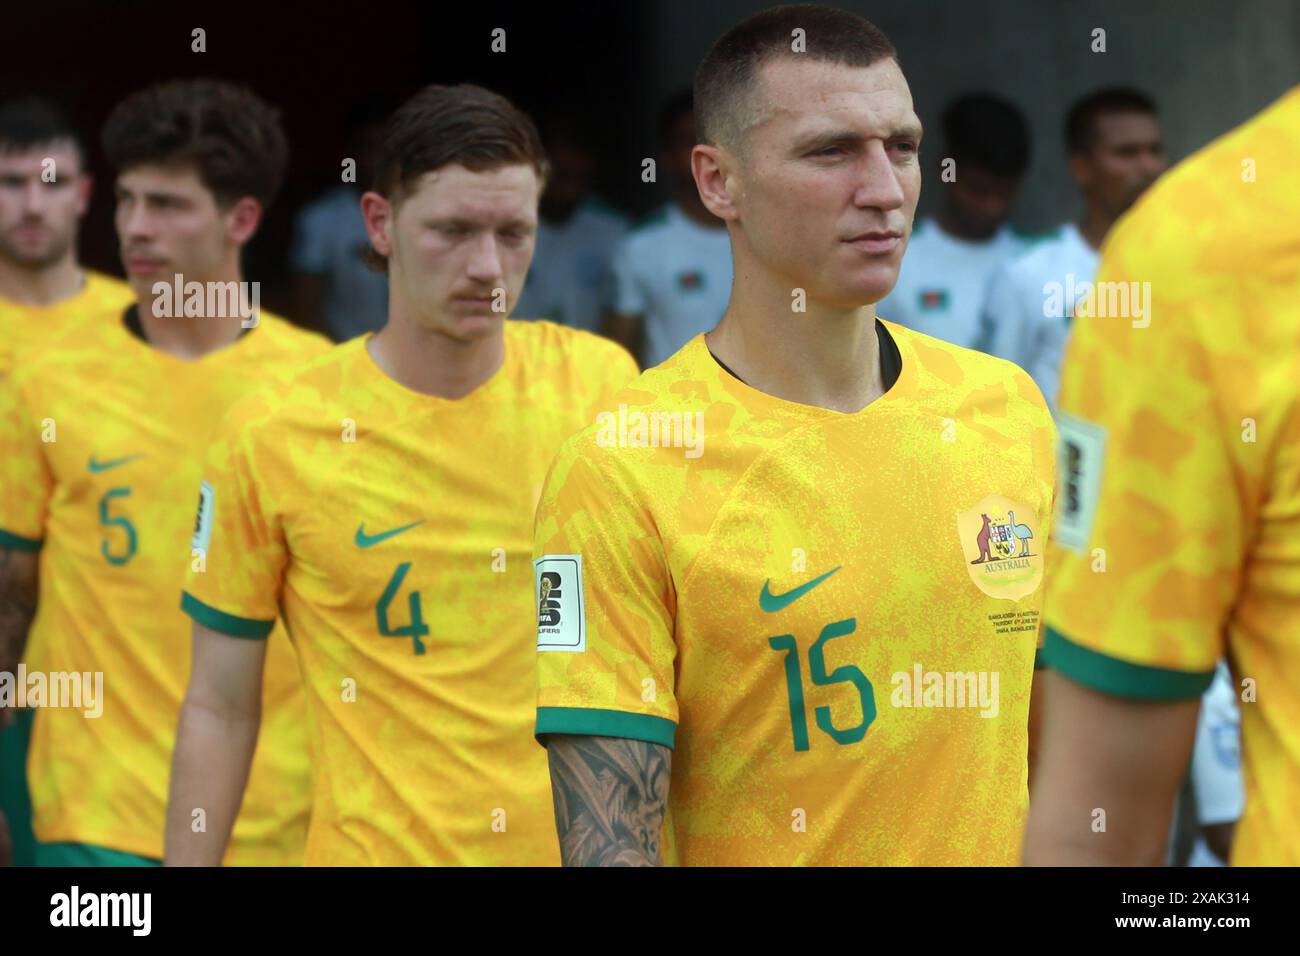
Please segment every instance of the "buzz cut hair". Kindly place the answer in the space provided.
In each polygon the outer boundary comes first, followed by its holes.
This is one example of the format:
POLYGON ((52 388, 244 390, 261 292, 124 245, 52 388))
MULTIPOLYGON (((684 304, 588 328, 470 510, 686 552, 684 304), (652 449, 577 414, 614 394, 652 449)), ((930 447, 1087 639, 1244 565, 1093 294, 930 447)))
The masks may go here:
POLYGON ((783 5, 756 13, 730 29, 712 45, 693 78, 695 115, 699 141, 741 152, 748 130, 762 120, 758 89, 759 71, 764 64, 774 59, 802 57, 845 66, 866 68, 888 58, 898 62, 898 53, 882 30, 855 13, 817 4, 783 5), (796 37, 802 37, 803 52, 795 52, 796 37))

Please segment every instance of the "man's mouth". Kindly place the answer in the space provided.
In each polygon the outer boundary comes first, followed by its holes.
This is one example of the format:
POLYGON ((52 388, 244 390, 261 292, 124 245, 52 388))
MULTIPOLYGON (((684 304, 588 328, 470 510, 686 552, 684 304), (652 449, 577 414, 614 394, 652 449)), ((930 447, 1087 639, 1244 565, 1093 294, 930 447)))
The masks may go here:
POLYGON ((862 233, 845 240, 848 244, 865 253, 875 255, 886 254, 895 250, 902 241, 902 232, 886 230, 874 230, 862 233))
POLYGON ((158 272, 165 264, 165 260, 139 255, 127 255, 124 259, 124 266, 129 274, 145 274, 158 272))

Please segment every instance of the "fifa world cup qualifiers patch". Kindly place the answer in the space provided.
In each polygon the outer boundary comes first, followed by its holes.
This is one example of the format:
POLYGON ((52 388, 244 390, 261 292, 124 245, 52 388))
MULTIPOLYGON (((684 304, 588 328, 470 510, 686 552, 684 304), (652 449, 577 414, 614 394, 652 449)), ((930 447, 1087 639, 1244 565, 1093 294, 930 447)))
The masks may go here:
POLYGON ((1057 511, 1054 536, 1062 546, 1079 553, 1086 549, 1090 540, 1100 493, 1106 434, 1105 429, 1093 423, 1061 413, 1059 417, 1058 476, 1057 511))
POLYGON ((582 559, 580 554, 570 555, 544 555, 534 561, 538 622, 537 650, 541 651, 586 652, 585 609, 583 600, 582 559))
POLYGON ((202 481, 200 487, 198 505, 191 546, 192 550, 197 550, 206 554, 209 548, 213 525, 214 489, 207 481, 202 481))
POLYGON ((1034 592, 1041 585, 1044 565, 1043 551, 1045 543, 1041 538, 1039 518, 1030 506, 998 495, 991 495, 983 498, 970 509, 957 514, 957 529, 967 570, 977 587, 990 597, 1018 600, 1034 592))

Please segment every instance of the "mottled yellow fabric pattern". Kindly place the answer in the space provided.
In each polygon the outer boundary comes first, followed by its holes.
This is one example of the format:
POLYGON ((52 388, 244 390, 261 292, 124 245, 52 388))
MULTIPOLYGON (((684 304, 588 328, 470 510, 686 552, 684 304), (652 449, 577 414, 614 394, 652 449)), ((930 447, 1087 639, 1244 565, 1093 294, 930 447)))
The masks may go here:
POLYGON ((577 732, 675 744, 664 844, 666 862, 690 865, 1012 864, 1017 859, 1026 808, 1027 714, 1037 640, 1043 561, 1053 491, 1054 435, 1050 415, 1029 376, 1008 363, 886 323, 903 357, 901 375, 884 396, 853 415, 784 401, 751 388, 718 367, 701 335, 619 395, 628 425, 607 422, 575 436, 557 457, 538 511, 535 550, 548 591, 561 588, 560 600, 540 595, 538 734, 577 732), (688 416, 702 428, 703 443, 648 447, 634 427, 635 413, 688 416), (560 555, 581 556, 581 581, 562 569, 560 555), (544 650, 579 633, 585 650, 544 650))
POLYGON ((313 865, 553 865, 559 861, 545 755, 532 739, 533 650, 530 559, 532 520, 546 469, 564 439, 593 420, 612 394, 637 375, 631 356, 610 341, 545 322, 507 322, 505 364, 489 381, 461 400, 447 400, 410 391, 382 373, 367 351, 368 336, 338 347, 285 386, 255 396, 231 413, 209 460, 207 479, 213 487, 212 535, 206 574, 191 575, 187 588, 196 618, 233 629, 270 620, 281 607, 304 673, 316 759, 314 809, 306 860, 313 865))
POLYGON ((1073 469, 1062 469, 1072 494, 1063 494, 1061 527, 1075 527, 1073 547, 1054 545, 1047 608, 1047 661, 1081 683, 1124 696, 1172 699, 1197 697, 1208 685, 1217 660, 1226 653, 1241 692, 1256 695, 1240 704, 1246 803, 1233 848, 1233 863, 1300 865, 1300 429, 1300 90, 1294 90, 1246 124, 1233 130, 1166 174, 1118 225, 1104 247, 1099 282, 1149 285, 1150 317, 1093 315, 1076 319, 1066 357, 1060 408, 1080 424, 1073 469), (1092 519, 1086 504, 1094 487, 1097 502, 1092 519))
POLYGON ((0 382, 13 366, 16 353, 29 348, 40 349, 41 345, 63 336, 71 326, 87 318, 94 318, 124 309, 135 298, 131 287, 122 281, 88 270, 82 288, 73 296, 48 306, 27 306, 0 297, 0 382))
MULTIPOLYGON (((177 606, 191 552, 196 495, 208 442, 223 413, 238 399, 329 348, 326 340, 263 312, 259 324, 233 344, 194 361, 182 361, 133 337, 115 311, 93 318, 94 334, 74 329, 37 355, 25 353, 0 399, 7 406, 0 416, 0 530, 40 544, 40 603, 31 636, 45 671, 103 672, 103 716, 88 717, 79 709, 44 709, 36 718, 28 764, 35 834, 42 842, 79 842, 155 858, 162 856, 167 794, 177 717, 189 676, 191 623, 177 606)), ((226 861, 235 864, 295 864, 301 861, 309 812, 310 787, 301 686, 291 648, 278 630, 269 649, 262 730, 250 783, 226 861)))

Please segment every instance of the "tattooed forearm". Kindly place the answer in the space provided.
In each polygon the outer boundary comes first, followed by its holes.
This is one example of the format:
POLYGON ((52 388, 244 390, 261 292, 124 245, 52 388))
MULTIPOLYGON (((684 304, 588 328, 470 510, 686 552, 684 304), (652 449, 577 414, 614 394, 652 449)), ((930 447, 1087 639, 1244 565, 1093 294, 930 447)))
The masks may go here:
POLYGON ((0 671, 14 673, 25 648, 28 631, 35 615, 37 594, 36 581, 36 556, 0 547, 0 671))
POLYGON ((660 866, 660 837, 668 794, 671 769, 671 750, 663 745, 623 738, 555 735, 548 738, 548 753, 556 820, 563 862, 567 866, 660 866))

